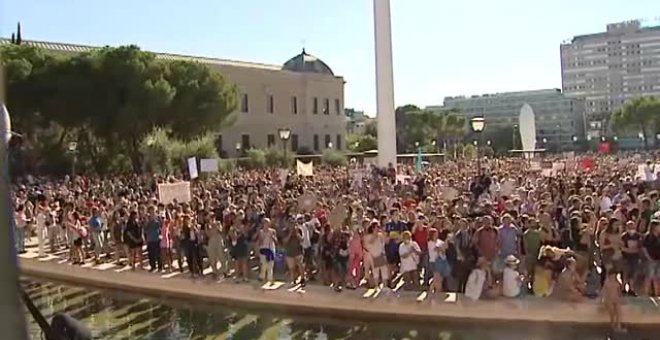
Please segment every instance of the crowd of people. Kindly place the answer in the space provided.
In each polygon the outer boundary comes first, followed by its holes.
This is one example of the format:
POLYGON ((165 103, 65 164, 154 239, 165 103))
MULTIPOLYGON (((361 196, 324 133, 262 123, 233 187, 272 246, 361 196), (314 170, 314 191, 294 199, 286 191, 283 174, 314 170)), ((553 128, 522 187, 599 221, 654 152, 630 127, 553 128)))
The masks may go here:
POLYGON ((313 176, 304 177, 278 170, 241 170, 225 174, 205 174, 191 181, 191 199, 165 202, 158 194, 158 184, 182 181, 172 176, 144 176, 101 178, 79 176, 59 179, 27 178, 18 180, 13 189, 16 249, 24 253, 26 238, 36 238, 39 256, 68 249, 68 257, 73 264, 112 262, 139 270, 143 268, 142 254, 147 253, 149 272, 187 271, 192 277, 203 277, 205 268, 211 268, 211 276, 240 282, 254 280, 273 283, 275 273, 282 273, 293 286, 317 282, 338 291, 367 287, 387 293, 400 289, 463 293, 468 299, 518 298, 529 294, 575 302, 601 297, 618 329, 622 295, 660 296, 660 206, 653 155, 616 157, 589 156, 588 163, 582 158, 544 158, 541 170, 534 161, 517 158, 449 161, 430 165, 420 171, 404 165, 385 169, 355 164, 342 168, 315 168, 313 176), (258 274, 253 274, 251 268, 258 265, 258 274))

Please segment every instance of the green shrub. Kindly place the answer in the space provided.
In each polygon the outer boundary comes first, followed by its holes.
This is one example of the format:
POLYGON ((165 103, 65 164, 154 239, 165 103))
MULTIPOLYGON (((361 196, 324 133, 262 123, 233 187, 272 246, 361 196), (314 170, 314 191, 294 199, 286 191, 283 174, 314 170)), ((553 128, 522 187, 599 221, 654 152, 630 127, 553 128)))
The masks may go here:
POLYGON ((262 150, 253 148, 246 151, 247 161, 247 167, 254 169, 258 169, 262 168, 266 166, 266 153, 262 150))
POLYGON ((229 159, 220 159, 218 169, 219 167, 219 172, 224 173, 229 173, 234 171, 236 167, 236 163, 235 160, 229 159))
POLYGON ((323 152, 322 160, 323 162, 324 163, 331 166, 341 166, 346 164, 347 162, 346 156, 342 153, 336 150, 332 149, 328 149, 323 152))
POLYGON ((287 168, 291 165, 293 158, 291 154, 284 151, 284 150, 276 148, 270 148, 265 151, 265 159, 267 167, 282 167, 287 168))

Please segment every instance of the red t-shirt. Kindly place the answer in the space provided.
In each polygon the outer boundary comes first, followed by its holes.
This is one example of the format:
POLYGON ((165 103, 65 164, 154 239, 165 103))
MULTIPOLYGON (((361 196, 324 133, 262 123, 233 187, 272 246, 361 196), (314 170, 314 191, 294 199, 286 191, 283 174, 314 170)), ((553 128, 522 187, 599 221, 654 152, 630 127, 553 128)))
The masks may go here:
POLYGON ((413 240, 419 245, 422 250, 422 251, 426 251, 428 248, 428 241, 429 235, 428 228, 429 227, 425 226, 424 227, 416 229, 412 236, 413 240))

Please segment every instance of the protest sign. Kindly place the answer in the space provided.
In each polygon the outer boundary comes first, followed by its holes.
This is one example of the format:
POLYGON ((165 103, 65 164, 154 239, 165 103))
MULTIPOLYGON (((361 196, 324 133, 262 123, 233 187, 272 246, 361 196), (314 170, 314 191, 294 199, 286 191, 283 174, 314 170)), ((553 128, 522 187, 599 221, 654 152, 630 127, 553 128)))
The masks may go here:
POLYGON ((173 203, 176 199, 176 202, 181 203, 190 202, 191 200, 190 182, 186 181, 185 182, 171 183, 158 184, 158 190, 159 202, 166 204, 173 203))
POLYGON ((219 170, 218 160, 216 159, 201 159, 200 162, 200 168, 201 172, 205 172, 209 173, 214 172, 218 172, 219 170))
POLYGON ((311 162, 305 163, 299 160, 297 160, 296 164, 297 174, 303 176, 308 177, 313 176, 313 162, 311 162))
POLYGON ((190 179, 195 179, 199 177, 197 165, 196 157, 192 157, 187 160, 190 179))

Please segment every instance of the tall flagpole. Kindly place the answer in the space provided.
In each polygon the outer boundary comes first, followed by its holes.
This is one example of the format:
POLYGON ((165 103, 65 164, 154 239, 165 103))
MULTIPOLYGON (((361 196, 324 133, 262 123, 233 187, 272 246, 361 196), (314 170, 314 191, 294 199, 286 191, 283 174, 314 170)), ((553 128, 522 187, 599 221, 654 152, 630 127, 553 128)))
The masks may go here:
MULTIPOLYGON (((8 145, 6 137, 10 135, 10 124, 8 111, 1 108, 2 113, 0 119, 0 236, 0 256, 5 259, 0 266, 0 302, 0 328, 3 332, 2 339, 27 339, 25 319, 18 292, 18 277, 19 273, 16 250, 14 243, 14 225, 9 184, 8 145)), ((0 60, 0 108, 5 105, 5 87, 4 66, 0 60)))
POLYGON ((373 0, 374 12, 375 46, 376 81, 377 97, 377 121, 378 143, 378 166, 385 167, 391 164, 396 165, 396 129, 395 122, 393 72, 390 4, 390 0, 373 0))

